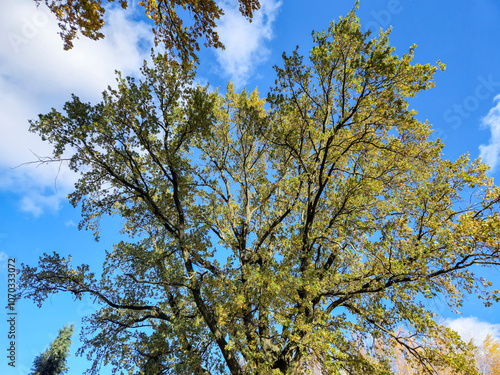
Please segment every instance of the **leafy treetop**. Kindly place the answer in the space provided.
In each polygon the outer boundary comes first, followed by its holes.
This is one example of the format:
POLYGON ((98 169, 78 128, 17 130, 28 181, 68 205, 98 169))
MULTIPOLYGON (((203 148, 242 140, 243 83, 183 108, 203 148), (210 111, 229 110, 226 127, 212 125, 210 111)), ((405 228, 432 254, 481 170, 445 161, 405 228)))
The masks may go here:
POLYGON ((362 31, 354 11, 324 32, 314 34, 315 45, 307 60, 295 50, 277 70, 276 84, 265 101, 256 91, 236 93, 230 83, 224 95, 193 84, 193 72, 158 56, 151 67, 143 66, 143 80, 119 77, 117 89, 108 88, 99 104, 83 103, 75 96, 65 104, 63 113, 54 109, 31 123, 31 130, 54 145, 54 158, 69 157, 69 166, 81 174, 70 201, 82 207, 82 225, 98 234, 101 215, 116 215, 123 219, 123 232, 130 238, 117 244, 108 254, 100 279, 85 265, 75 267, 59 254, 43 255, 37 267, 24 265, 20 282, 25 296, 41 304, 49 295, 62 291, 94 295, 103 307, 87 319, 82 351, 94 360, 89 373, 98 374, 101 362, 135 373, 210 374, 294 374, 318 366, 332 373, 390 374, 393 355, 400 347, 430 375, 441 368, 451 368, 458 374, 476 374, 472 347, 462 342, 457 334, 435 322, 435 314, 426 307, 424 300, 440 297, 459 310, 465 294, 475 292, 489 305, 499 292, 489 290, 490 283, 473 275, 472 266, 497 266, 500 262, 500 190, 485 174, 487 167, 480 160, 470 161, 466 155, 453 162, 442 158, 443 142, 430 139, 430 124, 418 122, 406 99, 433 86, 432 76, 441 65, 412 64, 413 50, 398 58, 385 32, 372 39, 362 31))

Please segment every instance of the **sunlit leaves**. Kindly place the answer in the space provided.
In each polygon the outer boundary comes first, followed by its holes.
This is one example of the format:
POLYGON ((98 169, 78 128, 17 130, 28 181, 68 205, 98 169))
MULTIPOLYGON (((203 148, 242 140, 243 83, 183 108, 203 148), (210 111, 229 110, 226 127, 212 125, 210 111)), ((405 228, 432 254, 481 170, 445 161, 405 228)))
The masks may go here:
POLYGON ((422 302, 441 296, 453 309, 460 309, 466 294, 477 293, 488 306, 499 297, 491 284, 473 274, 472 266, 499 266, 500 191, 486 175, 486 165, 464 156, 453 162, 442 158, 443 142, 430 140, 431 126, 417 120, 406 99, 433 86, 432 76, 440 66, 412 64, 413 49, 398 58, 388 43, 388 31, 373 39, 363 32, 353 11, 322 33, 314 34, 315 45, 308 60, 297 52, 285 56, 266 104, 257 91, 237 93, 229 83, 224 94, 193 84, 193 69, 160 56, 143 69, 143 80, 118 77, 117 89, 108 88, 99 104, 82 103, 76 96, 65 104, 63 113, 54 110, 32 122, 31 129, 53 144, 55 158, 69 155, 71 168, 82 174, 70 198, 74 205, 82 204, 82 225, 99 234, 99 219, 104 215, 120 216, 126 238, 109 253, 100 280, 85 268, 75 269, 56 255, 43 257, 38 268, 25 267, 21 281, 27 296, 40 303, 56 290, 93 294, 104 306, 89 319, 83 349, 94 359, 92 373, 98 373, 99 360, 109 361, 114 367, 179 374, 200 373, 297 373, 310 366, 334 373, 390 374, 392 357, 400 347, 405 358, 431 372, 433 368, 450 368, 457 373, 469 374, 473 350, 455 334, 438 326, 435 314, 422 302), (395 333, 403 326, 407 333, 395 333))
POLYGON ((478 349, 477 353, 476 358, 478 365, 479 370, 486 375, 496 375, 500 374, 500 342, 493 337, 489 333, 478 349))

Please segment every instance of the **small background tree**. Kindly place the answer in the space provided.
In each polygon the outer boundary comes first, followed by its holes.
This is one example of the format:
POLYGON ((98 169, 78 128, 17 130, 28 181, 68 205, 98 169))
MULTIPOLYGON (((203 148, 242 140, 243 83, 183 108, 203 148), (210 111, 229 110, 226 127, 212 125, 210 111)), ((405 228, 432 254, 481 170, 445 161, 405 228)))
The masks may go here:
POLYGON ((479 369, 482 374, 489 375, 500 375, 500 342, 493 337, 489 333, 479 348, 476 357, 476 361, 479 369))
MULTIPOLYGON (((500 375, 500 342, 492 336, 488 334, 482 343, 476 346, 474 358, 477 370, 483 375, 500 375)), ((394 351, 394 355, 391 366, 395 375, 415 375, 423 373, 425 370, 417 363, 415 363, 414 358, 410 357, 402 345, 397 345, 394 351)), ((456 373, 450 366, 434 368, 436 375, 452 375, 456 373)), ((433 345, 439 350, 446 350, 443 344, 435 339, 433 345)), ((469 340, 469 346, 475 345, 473 340, 469 340)))
POLYGON ((72 323, 70 326, 66 325, 61 329, 59 331, 59 335, 50 345, 48 349, 36 357, 33 363, 32 371, 29 375, 57 375, 67 373, 66 360, 69 354, 69 350, 71 343, 71 337, 74 330, 74 326, 72 323))

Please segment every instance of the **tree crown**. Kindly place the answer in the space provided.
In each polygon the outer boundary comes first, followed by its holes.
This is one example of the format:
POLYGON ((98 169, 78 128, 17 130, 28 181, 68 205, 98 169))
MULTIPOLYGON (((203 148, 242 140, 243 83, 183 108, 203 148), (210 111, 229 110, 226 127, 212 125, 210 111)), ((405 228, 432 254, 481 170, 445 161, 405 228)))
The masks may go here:
POLYGON ((485 175, 486 165, 465 155, 454 162, 442 158, 442 141, 430 139, 430 124, 418 122, 406 99, 433 86, 432 76, 441 65, 412 64, 413 48, 401 57, 396 56, 385 32, 374 38, 362 32, 354 11, 314 36, 315 45, 307 60, 295 50, 277 70, 277 80, 265 101, 256 91, 236 93, 230 83, 224 95, 193 84, 193 72, 159 55, 152 67, 144 66, 142 80, 118 77, 118 88, 106 90, 100 104, 83 103, 75 96, 65 104, 63 114, 55 110, 32 122, 31 129, 53 144, 56 159, 69 153, 69 166, 81 174, 70 199, 74 205, 82 204, 82 225, 98 234, 101 215, 117 215, 124 219, 123 230, 130 238, 117 244, 108 255, 100 281, 85 264, 76 268, 57 254, 42 256, 38 267, 24 266, 21 281, 26 296, 40 303, 50 294, 61 291, 93 294, 104 307, 89 318, 83 349, 96 359, 90 372, 98 374, 99 362, 111 363, 116 371, 124 365, 166 373, 295 373, 315 365, 334 373, 388 374, 395 347, 401 347, 428 372, 450 367, 458 373, 475 374, 470 348, 454 332, 435 323, 435 315, 423 302, 440 295, 454 308, 460 308, 464 294, 475 291, 488 303, 499 296, 470 270, 473 265, 492 266, 499 265, 500 189, 485 175))

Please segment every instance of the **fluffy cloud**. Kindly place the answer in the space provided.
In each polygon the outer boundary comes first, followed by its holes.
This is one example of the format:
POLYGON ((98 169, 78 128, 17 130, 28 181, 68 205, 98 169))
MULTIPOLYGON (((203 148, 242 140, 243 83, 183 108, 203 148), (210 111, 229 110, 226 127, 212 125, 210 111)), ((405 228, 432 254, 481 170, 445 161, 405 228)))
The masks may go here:
POLYGON ((490 129, 491 133, 490 143, 487 145, 480 145, 479 148, 481 157, 483 161, 491 166, 491 171, 493 172, 500 162, 500 95, 498 95, 494 98, 494 102, 496 102, 496 106, 492 108, 489 112, 487 116, 482 119, 482 127, 490 129))
POLYGON ((225 46, 225 50, 216 50, 217 59, 223 70, 225 75, 230 77, 236 87, 240 87, 244 85, 257 66, 268 58, 270 51, 265 45, 265 42, 271 40, 273 36, 273 22, 275 21, 281 2, 274 0, 261 0, 261 9, 255 13, 251 24, 240 13, 234 0, 232 3, 225 2, 223 6, 225 14, 221 19, 217 30, 220 36, 220 39, 225 46))
POLYGON ((468 341, 472 339, 475 345, 481 345, 488 334, 489 334, 498 340, 500 340, 500 324, 493 324, 479 320, 475 317, 469 317, 467 318, 448 319, 444 322, 448 327, 452 329, 458 333, 464 341, 468 341))
POLYGON ((97 101, 102 91, 115 81, 115 68, 127 75, 136 75, 144 59, 148 57, 153 37, 148 25, 130 20, 132 9, 126 12, 117 8, 109 8, 104 39, 96 42, 83 38, 75 42, 75 47, 69 51, 63 51, 56 20, 44 6, 37 8, 33 0, 19 0, 4 3, 0 17, 0 67, 0 111, 2 118, 0 125, 0 189, 21 194, 20 208, 37 216, 44 212, 57 210, 61 198, 66 195, 76 178, 63 164, 29 165, 13 168, 28 161, 37 160, 34 155, 49 156, 51 151, 50 145, 44 143, 35 135, 28 132, 28 119, 35 119, 38 113, 46 113, 53 107, 60 108, 73 92, 85 101, 97 101))

